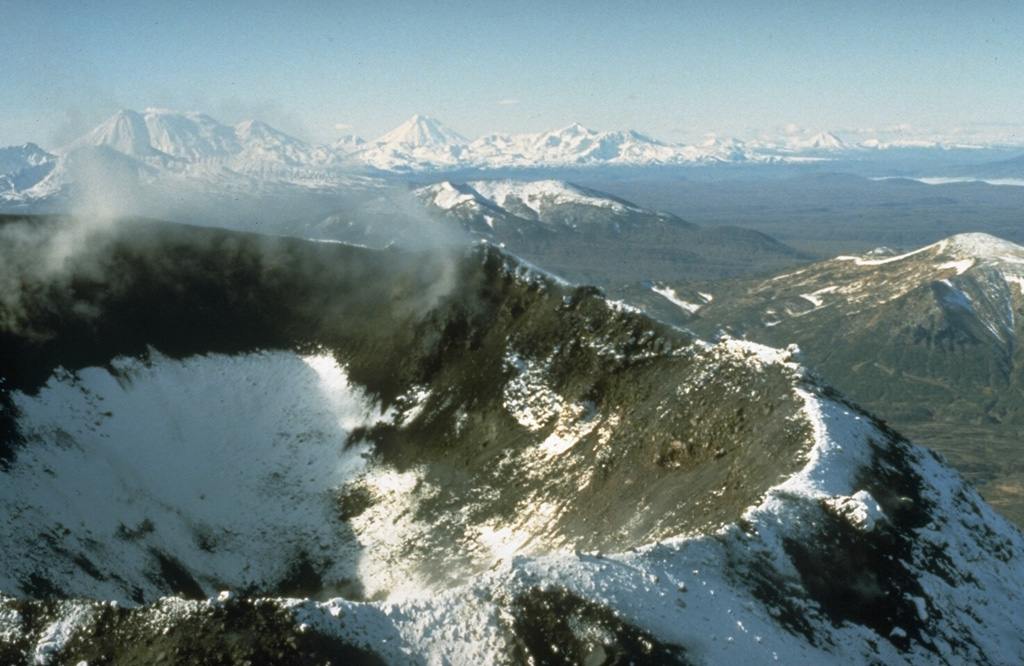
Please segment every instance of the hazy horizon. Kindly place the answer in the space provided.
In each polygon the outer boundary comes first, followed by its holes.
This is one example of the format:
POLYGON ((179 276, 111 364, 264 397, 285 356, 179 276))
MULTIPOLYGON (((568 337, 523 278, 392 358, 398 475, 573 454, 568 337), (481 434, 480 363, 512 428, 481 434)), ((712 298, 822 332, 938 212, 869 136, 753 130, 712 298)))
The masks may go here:
POLYGON ((103 2, 89 4, 13 1, 6 4, 0 40, 6 63, 0 74, 0 147, 32 141, 51 149, 79 135, 123 108, 155 107, 207 113, 230 125, 254 117, 307 141, 329 142, 347 133, 373 139, 418 113, 438 119, 471 139, 490 132, 529 133, 561 128, 576 122, 597 130, 634 129, 663 141, 697 143, 713 135, 749 139, 832 131, 844 137, 959 138, 964 141, 1024 142, 1024 90, 1015 71, 1023 53, 1024 6, 1011 3, 901 3, 898 7, 872 2, 842 7, 809 3, 607 2, 543 4, 483 2, 474 4, 386 2, 370 7, 324 2, 289 3, 103 2))

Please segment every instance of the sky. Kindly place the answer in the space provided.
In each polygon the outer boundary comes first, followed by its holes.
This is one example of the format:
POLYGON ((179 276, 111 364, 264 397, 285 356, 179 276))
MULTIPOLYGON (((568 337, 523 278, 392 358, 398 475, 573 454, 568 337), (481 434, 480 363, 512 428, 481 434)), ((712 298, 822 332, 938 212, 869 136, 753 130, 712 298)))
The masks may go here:
POLYGON ((152 107, 204 112, 228 124, 256 118, 307 141, 328 142, 350 133, 372 140, 417 113, 434 117, 471 139, 489 132, 527 133, 558 129, 577 122, 596 130, 633 129, 663 141, 695 143, 713 136, 751 139, 828 130, 854 141, 874 134, 985 138, 1024 143, 1024 2, 992 2, 720 1, 518 2, 514 1, 300 1, 200 2, 4 0, 0 25, 0 147, 32 141, 52 149, 75 138, 123 108, 141 110, 152 107))

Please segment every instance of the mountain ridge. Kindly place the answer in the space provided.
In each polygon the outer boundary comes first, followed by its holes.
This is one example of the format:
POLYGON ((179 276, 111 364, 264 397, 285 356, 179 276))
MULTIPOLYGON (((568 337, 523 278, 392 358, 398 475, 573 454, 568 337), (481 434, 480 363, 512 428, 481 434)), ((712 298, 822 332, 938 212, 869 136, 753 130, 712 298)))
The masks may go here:
MULTIPOLYGON (((488 172, 571 169, 600 170, 772 165, 811 166, 835 162, 855 165, 900 146, 868 141, 849 144, 832 133, 749 142, 718 137, 696 144, 668 144, 632 130, 595 131, 576 123, 561 129, 528 134, 489 134, 470 140, 437 120, 418 115, 368 143, 357 137, 343 137, 330 145, 312 144, 280 132, 259 121, 249 120, 231 128, 200 112, 149 108, 140 113, 124 108, 86 134, 53 152, 59 155, 75 148, 106 146, 131 157, 165 169, 181 170, 197 163, 218 163, 241 173, 271 175, 274 167, 317 171, 323 180, 342 168, 350 174, 372 174, 407 177, 448 172, 488 172)), ((961 148, 932 143, 928 144, 942 153, 961 148)))
POLYGON ((0 368, 19 437, 3 471, 6 511, 0 655, 6 663, 107 661, 118 665, 163 659, 317 663, 346 656, 377 664, 575 663, 722 664, 778 660, 797 665, 861 662, 1006 664, 1024 656, 1019 605, 1024 595, 1024 536, 990 509, 939 456, 915 446, 802 368, 795 353, 733 339, 709 344, 584 288, 561 283, 487 244, 449 255, 375 250, 146 221, 100 230, 49 273, 37 255, 61 248, 74 220, 5 222, 2 270, 19 274, 32 297, 3 321, 0 368), (152 428, 153 417, 180 421, 180 428, 152 428), (242 552, 249 567, 232 565, 242 552))
POLYGON ((880 250, 863 255, 848 255, 751 280, 746 278, 694 285, 654 284, 636 288, 627 300, 705 337, 722 333, 767 344, 799 344, 808 364, 849 394, 917 440, 944 452, 1001 511, 1019 523, 1024 522, 1024 511, 1017 488, 1024 487, 1024 472, 1012 461, 1024 419, 1018 388, 1024 363, 1019 342, 1024 332, 1024 248, 985 233, 960 234, 911 251, 880 250))
POLYGON ((413 195, 423 202, 429 215, 447 225, 458 226, 472 238, 481 238, 500 246, 522 258, 577 283, 594 284, 617 296, 619 286, 638 280, 693 279, 749 273, 753 267, 791 267, 808 260, 807 256, 758 232, 737 228, 703 228, 670 214, 642 209, 628 201, 567 182, 551 180, 525 181, 500 179, 459 182, 445 181, 413 190, 413 195))

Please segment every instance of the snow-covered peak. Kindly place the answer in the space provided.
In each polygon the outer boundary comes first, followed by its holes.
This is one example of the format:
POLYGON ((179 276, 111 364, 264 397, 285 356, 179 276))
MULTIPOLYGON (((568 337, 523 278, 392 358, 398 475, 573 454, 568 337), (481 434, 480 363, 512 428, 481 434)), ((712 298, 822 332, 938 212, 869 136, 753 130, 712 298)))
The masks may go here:
POLYGON ((737 162, 746 161, 749 157, 746 143, 736 138, 729 138, 711 137, 700 145, 700 161, 737 162))
MULTIPOLYGON (((259 120, 245 120, 232 128, 203 113, 149 108, 142 113, 128 110, 121 111, 84 136, 61 150, 66 159, 80 149, 104 149, 141 163, 128 170, 155 169, 155 180, 165 177, 184 178, 201 188, 242 187, 255 193, 264 191, 266 186, 305 187, 350 182, 341 169, 349 151, 340 152, 328 147, 307 143, 278 130, 259 120)), ((74 188, 75 183, 67 179, 86 173, 82 170, 56 169, 46 191, 51 193, 74 188)))
POLYGON ((178 112, 160 109, 147 109, 143 117, 148 130, 153 148, 174 157, 191 161, 228 156, 237 153, 240 149, 234 130, 205 114, 193 112, 178 112))
POLYGON ((221 124, 204 114, 148 108, 143 114, 124 110, 82 139, 77 145, 105 146, 157 166, 168 166, 181 170, 181 165, 241 159, 243 172, 253 173, 252 159, 296 167, 356 160, 383 171, 395 173, 432 172, 463 169, 482 170, 617 166, 655 166, 805 159, 800 153, 841 151, 844 145, 836 136, 826 133, 810 139, 805 147, 764 150, 735 139, 714 139, 701 145, 668 144, 631 130, 597 131, 577 122, 558 130, 518 135, 495 133, 471 141, 436 119, 418 115, 367 144, 357 137, 346 137, 314 151, 310 145, 283 134, 258 121, 248 121, 233 128, 221 124))
POLYGON ((944 240, 937 244, 936 249, 947 255, 953 255, 963 259, 971 259, 981 261, 1001 260, 1013 263, 1024 263, 1024 247, 994 236, 983 233, 967 233, 953 236, 944 240))
POLYGON ((468 183, 480 195, 500 206, 504 206, 509 199, 518 200, 536 212, 540 212, 541 206, 546 205, 579 204, 619 209, 625 209, 624 205, 617 201, 607 197, 603 197, 563 181, 553 180, 525 181, 505 180, 487 180, 468 183))
POLYGON ((292 139, 290 137, 259 120, 247 120, 241 122, 236 125, 234 130, 237 137, 241 139, 258 140, 264 140, 268 139, 278 141, 284 138, 292 139))
POLYGON ((373 143, 379 145, 394 145, 408 148, 429 147, 442 147, 467 144, 468 140, 458 133, 437 120, 417 114, 401 125, 378 138, 373 143))
POLYGON ((592 136, 598 133, 586 127, 580 123, 575 122, 570 125, 560 130, 548 134, 564 137, 573 137, 592 136))
POLYGON ((845 150, 848 148, 847 144, 834 134, 830 132, 822 132, 805 139, 797 141, 792 144, 792 148, 799 150, 822 151, 836 151, 845 150))
POLYGON ((16 172, 29 167, 37 167, 52 162, 56 157, 32 142, 21 145, 0 148, 0 175, 16 172))
MULTIPOLYGON (((950 237, 927 246, 900 253, 878 251, 858 256, 841 256, 757 283, 746 294, 755 298, 740 308, 757 308, 763 327, 781 326, 774 334, 796 324, 786 323, 814 312, 818 322, 837 316, 845 317, 872 314, 898 322, 897 326, 909 326, 908 322, 929 322, 939 312, 954 312, 950 328, 976 340, 990 334, 994 344, 1000 345, 1017 338, 1019 331, 1015 313, 1024 290, 1024 247, 983 233, 970 233, 950 237)), ((850 327, 863 326, 872 331, 881 319, 872 319, 850 327)), ((877 335, 889 335, 879 329, 877 335)), ((745 321, 754 321, 747 314, 745 321)))
MULTIPOLYGON (((572 148, 579 148, 583 142, 588 142, 593 140, 598 134, 578 123, 573 124, 560 130, 546 132, 542 133, 536 137, 535 143, 540 146, 544 146, 548 148, 553 148, 565 146, 572 148)), ((582 144, 585 146, 590 144, 582 144)))
POLYGON ((143 158, 155 156, 157 152, 153 147, 145 118, 137 112, 124 108, 86 134, 60 150, 61 153, 80 148, 105 146, 129 156, 143 158))
MULTIPOLYGON (((571 168, 693 166, 738 163, 744 164, 801 163, 873 158, 868 154, 894 148, 942 151, 984 147, 979 145, 914 137, 869 138, 859 132, 849 143, 828 130, 814 134, 799 132, 747 141, 734 138, 714 138, 702 143, 670 143, 630 130, 595 130, 577 122, 556 130, 517 134, 496 132, 474 139, 468 139, 436 119, 418 114, 369 143, 355 136, 342 137, 328 146, 316 146, 314 164, 359 163, 390 174, 571 168)), ((214 171, 245 151, 254 152, 245 142, 259 141, 276 131, 254 120, 232 128, 204 114, 149 107, 142 113, 124 109, 59 153, 72 148, 105 146, 158 167, 180 172, 202 162, 204 170, 214 171)), ((293 157, 282 161, 279 155, 270 161, 290 166, 310 167, 305 158, 293 157)), ((290 152, 307 154, 312 144, 288 137, 302 146, 290 152)), ((258 146, 254 153, 266 152, 258 146)))
POLYGON ((418 192, 432 204, 440 210, 449 211, 465 204, 491 205, 492 202, 488 201, 468 184, 460 185, 446 181, 421 188, 418 192))
POLYGON ((872 138, 861 142, 859 146, 867 149, 884 150, 905 148, 936 149, 943 148, 939 142, 925 139, 909 139, 884 140, 876 138, 872 138))
POLYGON ((278 166, 301 168, 311 168, 331 166, 341 161, 341 157, 331 149, 323 146, 312 145, 282 132, 260 121, 249 120, 238 124, 234 129, 234 134, 240 146, 240 152, 232 161, 233 167, 240 171, 249 172, 263 168, 278 166))
POLYGON ((145 160, 156 158, 175 158, 179 160, 193 161, 227 156, 238 152, 240 148, 232 128, 223 125, 205 114, 193 112, 181 112, 162 109, 147 109, 143 114, 130 110, 122 110, 97 127, 62 150, 66 152, 73 149, 89 147, 107 147, 134 158, 145 160))
POLYGON ((35 187, 51 173, 57 161, 56 156, 43 150, 33 142, 22 145, 0 148, 0 203, 12 200, 16 201, 22 197, 22 193, 35 187))
POLYGON ((474 181, 461 185, 445 182, 419 189, 420 194, 440 210, 451 210, 466 204, 476 205, 505 210, 512 208, 524 207, 538 215, 543 215, 549 207, 573 204, 606 208, 622 213, 630 208, 619 201, 562 181, 553 180, 523 181, 504 179, 474 181))
POLYGON ((366 143, 363 138, 354 134, 348 134, 339 138, 330 144, 331 149, 343 154, 351 153, 363 147, 366 143))
POLYGON ((966 233, 949 237, 931 245, 900 254, 881 253, 877 250, 861 256, 840 256, 835 259, 839 262, 852 262, 856 265, 868 267, 903 264, 912 261, 928 265, 938 263, 942 266, 951 266, 949 259, 959 260, 962 265, 973 265, 974 262, 1024 264, 1024 247, 985 233, 966 233))

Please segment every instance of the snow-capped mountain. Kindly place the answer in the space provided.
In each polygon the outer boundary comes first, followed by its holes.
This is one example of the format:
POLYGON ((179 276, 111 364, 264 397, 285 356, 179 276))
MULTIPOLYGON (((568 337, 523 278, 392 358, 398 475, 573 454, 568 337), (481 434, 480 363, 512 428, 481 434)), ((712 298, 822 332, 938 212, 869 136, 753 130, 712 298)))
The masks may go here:
POLYGON ((15 174, 25 170, 45 166, 53 163, 55 159, 54 155, 45 151, 33 143, 27 143, 21 146, 13 146, 5 148, 0 148, 0 174, 8 175, 15 174))
POLYGON ((822 132, 805 139, 799 139, 786 146, 792 150, 800 151, 831 152, 844 151, 849 149, 849 146, 837 136, 830 132, 822 132))
POLYGON ((187 113, 158 109, 147 109, 143 114, 125 109, 60 151, 66 152, 79 148, 105 146, 154 166, 182 170, 192 165, 216 164, 241 173, 262 173, 269 169, 328 168, 340 164, 340 157, 328 148, 311 145, 274 129, 262 122, 249 120, 230 128, 202 113, 187 113))
POLYGON ((440 170, 461 166, 461 157, 468 140, 436 120, 419 115, 415 115, 403 124, 362 147, 358 148, 355 156, 362 162, 384 172, 399 172, 440 170))
MULTIPOLYGON (((709 167, 740 164, 748 168, 794 165, 836 164, 877 174, 879 165, 871 166, 871 159, 893 162, 900 173, 925 168, 930 150, 941 157, 942 169, 924 176, 955 174, 955 150, 932 141, 928 149, 916 148, 909 163, 899 168, 898 151, 876 149, 898 147, 904 144, 866 140, 853 145, 828 132, 784 141, 745 142, 732 138, 713 138, 698 144, 669 144, 633 131, 595 131, 576 123, 562 129, 531 134, 492 134, 470 140, 436 120, 418 115, 369 143, 355 136, 342 137, 329 146, 310 144, 252 119, 229 127, 203 113, 148 109, 141 113, 124 109, 78 139, 54 151, 59 156, 86 149, 107 148, 159 170, 163 178, 213 191, 254 192, 259 195, 280 187, 345 189, 355 176, 416 177, 442 173, 550 172, 709 167)), ((24 167, 0 159, 0 177, 6 185, 4 196, 9 205, 53 204, 54 193, 70 189, 71 183, 51 181, 38 191, 33 189, 44 176, 41 166, 35 173, 14 175, 24 167)))
POLYGON ((368 186, 370 181, 358 173, 364 169, 330 147, 308 144, 258 121, 245 121, 231 128, 202 113, 149 109, 142 113, 123 110, 78 139, 58 149, 56 157, 32 179, 16 178, 14 173, 0 175, 0 183, 13 181, 17 186, 3 193, 5 208, 42 212, 88 211, 116 215, 149 215, 191 220, 197 211, 220 211, 215 218, 251 217, 250 208, 267 211, 290 206, 296 211, 316 197, 333 199, 315 205, 324 211, 338 206, 338 199, 368 186))
MULTIPOLYGON (((595 131, 576 122, 562 129, 528 134, 493 133, 470 141, 437 120, 416 115, 394 130, 365 145, 353 145, 347 141, 338 142, 339 149, 350 151, 352 157, 384 173, 428 173, 462 171, 486 172, 500 170, 690 167, 725 165, 797 165, 841 163, 847 168, 857 168, 862 162, 877 159, 899 162, 901 152, 908 152, 907 163, 902 170, 928 168, 928 151, 935 152, 933 162, 946 170, 951 155, 976 153, 999 146, 907 138, 862 138, 848 141, 829 131, 782 138, 745 141, 734 138, 714 137, 697 144, 665 143, 631 130, 595 131)), ((977 162, 975 154, 967 161, 977 162)), ((1005 154, 1006 146, 996 154, 1005 154)))
POLYGON ((3 276, 20 278, 21 289, 1 294, 0 472, 1 476, 0 660, 8 664, 177 662, 457 664, 678 664, 1017 663, 1024 659, 1024 535, 993 512, 941 458, 908 442, 800 367, 796 354, 731 339, 709 345, 583 288, 560 283, 486 244, 454 255, 381 251, 192 227, 136 223, 90 230, 55 221, 0 227, 3 276))
POLYGON ((131 157, 144 159, 158 157, 161 153, 153 144, 145 117, 141 114, 130 110, 122 110, 60 151, 65 152, 79 148, 104 146, 131 157))
POLYGON ((740 141, 716 141, 700 146, 669 145, 633 131, 594 131, 576 123, 560 130, 520 135, 490 134, 469 142, 434 120, 416 116, 403 125, 358 151, 355 156, 369 165, 386 172, 423 172, 451 170, 492 171, 497 170, 615 167, 689 166, 728 162, 769 162, 781 159, 794 160, 796 156, 764 155, 749 149, 740 141))
POLYGON ((652 285, 660 291, 644 300, 656 312, 707 336, 723 328, 732 335, 771 345, 799 343, 809 364, 852 396, 900 428, 950 456, 1005 514, 1024 524, 1024 503, 1020 501, 1024 470, 1014 463, 1024 421, 1019 377, 1024 364, 1020 342, 1024 337, 1024 247, 984 234, 961 234, 910 252, 877 251, 866 256, 844 256, 762 279, 695 285, 652 285), (987 443, 969 451, 965 444, 973 440, 987 443))
POLYGON ((424 148, 437 148, 444 149, 454 145, 469 143, 466 138, 437 120, 417 114, 404 123, 372 142, 375 146, 386 147, 402 147, 411 149, 424 148))
POLYGON ((349 134, 341 137, 330 144, 331 149, 340 154, 347 155, 357 151, 364 147, 366 143, 364 139, 354 134, 349 134))
MULTIPOLYGON (((697 144, 669 144, 632 131, 595 131, 576 123, 560 130, 526 134, 492 134, 471 140, 435 120, 419 115, 369 143, 355 136, 342 137, 329 146, 307 143, 253 119, 229 127, 203 113, 148 109, 141 113, 124 109, 78 139, 53 151, 52 157, 21 155, 19 146, 2 149, 10 158, 0 158, 0 204, 5 210, 52 212, 75 211, 84 191, 97 200, 96 187, 111 184, 121 192, 134 192, 134 198, 121 198, 120 213, 192 219, 185 208, 199 208, 201 202, 223 210, 233 201, 249 202, 245 208, 260 211, 259 200, 287 199, 292 202, 312 194, 323 199, 315 206, 318 214, 347 207, 341 199, 352 191, 388 185, 384 181, 425 180, 453 176, 572 177, 603 172, 618 175, 636 170, 724 168, 735 174, 756 174, 758 169, 846 169, 875 176, 891 173, 965 177, 958 157, 967 154, 940 143, 912 150, 880 150, 879 142, 848 143, 828 132, 802 139, 752 142, 716 137, 697 144), (111 161, 101 153, 109 150, 139 164, 112 174, 56 165, 63 160, 104 164, 111 161), (133 171, 148 174, 139 182, 122 183, 115 178, 133 171), (87 183, 73 179, 88 173, 87 183)), ((984 152, 973 148, 968 164, 976 165, 984 152)), ((991 158, 1015 156, 1013 152, 992 150, 991 158)))
MULTIPOLYGON (((632 131, 595 132, 577 123, 561 130, 518 137, 517 144, 513 146, 511 156, 506 156, 511 167, 518 161, 520 166, 526 161, 532 160, 541 165, 559 165, 568 166, 605 164, 612 165, 632 164, 638 166, 647 166, 657 164, 667 164, 684 159, 677 150, 665 144, 632 131)), ((494 158, 500 165, 501 156, 496 154, 494 158)))
POLYGON ((56 156, 45 151, 33 143, 28 143, 21 146, 14 146, 0 149, 0 201, 7 199, 16 199, 21 191, 29 189, 37 184, 49 174, 57 160, 56 156))
POLYGON ((503 247, 521 257, 573 281, 594 284, 614 292, 618 286, 641 280, 661 280, 706 278, 749 273, 752 266, 781 268, 791 267, 806 259, 796 250, 756 232, 737 228, 713 229, 698 227, 670 214, 646 210, 627 201, 559 180, 524 181, 500 179, 455 183, 446 181, 414 190, 433 220, 503 247))
POLYGON ((565 221, 564 217, 552 213, 557 207, 569 205, 605 209, 615 214, 638 213, 650 213, 636 206, 609 196, 561 181, 550 180, 522 181, 504 179, 475 181, 460 185, 446 181, 419 189, 417 194, 439 210, 448 212, 466 208, 477 214, 485 214, 489 211, 518 212, 532 218, 543 221, 565 221))

